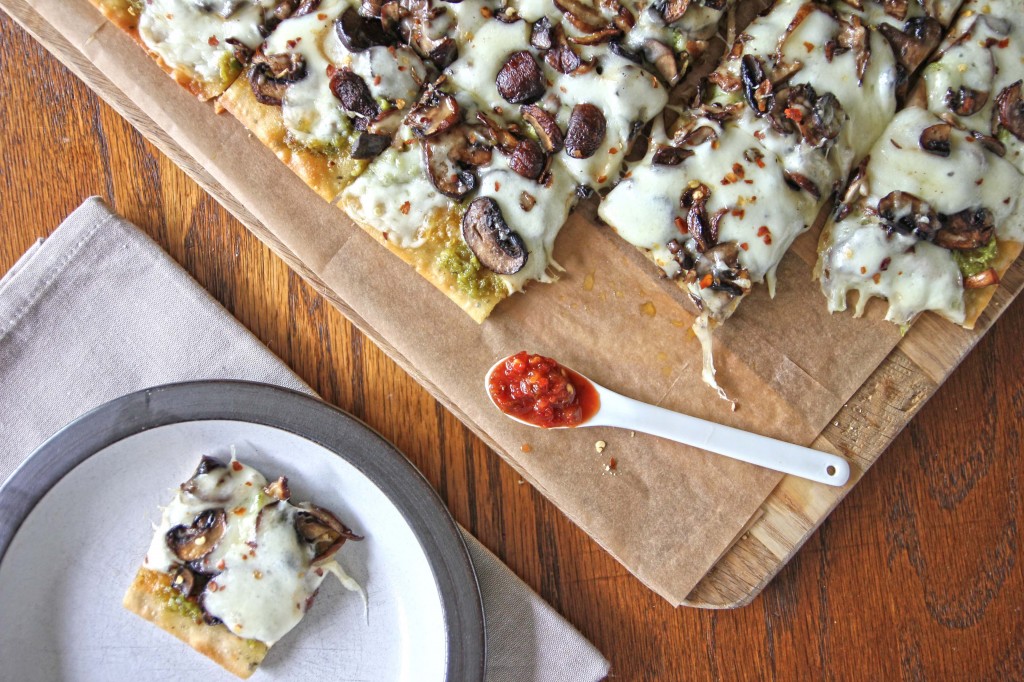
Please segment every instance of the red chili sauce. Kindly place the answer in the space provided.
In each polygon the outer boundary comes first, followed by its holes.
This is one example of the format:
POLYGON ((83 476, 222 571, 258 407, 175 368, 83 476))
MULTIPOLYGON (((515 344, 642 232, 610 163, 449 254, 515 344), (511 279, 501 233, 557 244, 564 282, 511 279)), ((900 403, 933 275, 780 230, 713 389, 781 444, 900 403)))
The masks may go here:
POLYGON ((495 368, 488 378, 488 387, 491 398, 504 413, 536 426, 544 428, 577 426, 590 419, 598 410, 600 401, 596 390, 589 380, 552 359, 522 351, 509 357, 495 368))

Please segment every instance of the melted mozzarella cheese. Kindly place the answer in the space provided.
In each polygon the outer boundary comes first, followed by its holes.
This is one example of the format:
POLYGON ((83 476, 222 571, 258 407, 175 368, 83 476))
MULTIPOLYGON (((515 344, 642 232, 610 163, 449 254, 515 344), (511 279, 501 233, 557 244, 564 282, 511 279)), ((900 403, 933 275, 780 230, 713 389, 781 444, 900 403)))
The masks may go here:
POLYGON ((886 320, 906 325, 919 313, 930 309, 957 323, 964 322, 963 279, 950 251, 908 235, 897 233, 889 234, 877 217, 878 200, 894 191, 908 192, 928 203, 938 213, 950 214, 982 206, 992 212, 998 238, 1019 240, 1022 236, 1018 222, 1006 220, 1016 209, 1022 177, 1008 162, 990 153, 977 142, 969 142, 964 134, 954 131, 948 158, 924 152, 918 143, 923 129, 942 121, 921 108, 911 108, 898 113, 872 150, 865 175, 864 196, 846 219, 827 228, 818 266, 822 290, 828 301, 830 311, 845 311, 848 292, 858 291, 857 314, 861 314, 870 297, 882 297, 890 302, 886 320))
POLYGON ((302 510, 286 501, 278 501, 262 492, 268 482, 259 472, 232 459, 231 464, 194 477, 190 483, 195 486, 196 495, 180 489, 164 510, 145 558, 144 567, 168 574, 183 564, 169 549, 166 539, 167 532, 178 525, 190 526, 198 514, 209 509, 223 509, 226 517, 225 532, 215 548, 200 561, 205 573, 215 574, 200 597, 205 612, 223 621, 228 630, 241 637, 273 644, 300 622, 309 602, 323 581, 324 569, 311 566, 314 550, 309 544, 300 541, 295 526, 296 515, 302 510))
POLYGON ((472 32, 472 36, 459 44, 459 57, 446 71, 454 89, 469 94, 480 108, 489 112, 506 110, 517 111, 519 106, 508 103, 499 93, 496 84, 497 74, 512 54, 523 50, 532 51, 529 44, 530 26, 524 21, 507 24, 492 18, 472 32))
POLYGON ((392 49, 378 46, 356 53, 349 52, 341 42, 334 28, 335 19, 352 3, 348 0, 325 0, 316 12, 283 21, 267 41, 265 51, 269 54, 300 54, 306 65, 306 77, 288 86, 282 101, 282 119, 292 139, 306 146, 333 145, 352 133, 350 114, 344 110, 330 88, 330 75, 333 68, 348 68, 361 77, 375 98, 401 102, 410 105, 415 101, 420 85, 426 77, 426 70, 418 56, 408 47, 392 49))
POLYGON ((274 0, 249 0, 226 18, 215 12, 205 10, 188 0, 147 0, 142 6, 142 12, 139 18, 139 34, 146 46, 161 57, 168 65, 185 71, 204 83, 226 87, 231 76, 230 65, 233 58, 233 46, 226 41, 233 38, 254 49, 264 40, 259 28, 264 22, 264 14, 275 5, 274 0))

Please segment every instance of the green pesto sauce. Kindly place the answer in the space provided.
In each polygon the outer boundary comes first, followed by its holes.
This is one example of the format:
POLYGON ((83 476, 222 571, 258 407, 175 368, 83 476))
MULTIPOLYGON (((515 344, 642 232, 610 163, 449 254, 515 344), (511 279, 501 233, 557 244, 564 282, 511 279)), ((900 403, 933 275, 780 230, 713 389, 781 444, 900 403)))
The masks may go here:
POLYGON ((998 249, 996 239, 992 238, 988 243, 975 249, 964 251, 955 251, 951 252, 964 278, 976 275, 990 268, 997 257, 998 249))
POLYGON ((496 295, 506 288, 498 277, 492 273, 487 273, 475 255, 471 253, 466 245, 461 240, 452 243, 438 255, 437 263, 440 268, 452 275, 458 288, 472 298, 481 299, 496 295))
POLYGON ((219 65, 219 72, 222 82, 226 83, 230 83, 241 70, 241 65, 230 51, 222 54, 219 65))
POLYGON ((166 607, 170 610, 191 619, 197 623, 201 623, 203 619, 203 611, 199 605, 189 600, 178 591, 171 586, 161 588, 166 598, 166 607))

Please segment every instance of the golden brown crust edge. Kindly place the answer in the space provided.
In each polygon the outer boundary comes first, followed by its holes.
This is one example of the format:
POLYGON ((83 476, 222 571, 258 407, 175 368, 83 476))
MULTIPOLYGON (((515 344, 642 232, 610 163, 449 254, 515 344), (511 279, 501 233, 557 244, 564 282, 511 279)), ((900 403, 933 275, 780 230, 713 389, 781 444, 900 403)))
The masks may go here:
POLYGON ((191 618, 167 607, 167 590, 171 589, 168 575, 140 567, 124 598, 123 605, 129 610, 173 635, 240 678, 248 678, 258 667, 266 655, 269 647, 260 641, 244 639, 233 634, 223 625, 208 625, 196 622, 191 618))
POLYGON ((246 77, 239 77, 218 100, 217 105, 230 113, 250 131, 286 165, 325 200, 334 201, 344 188, 367 167, 368 162, 353 159, 349 156, 348 149, 341 149, 334 155, 296 148, 288 144, 287 135, 280 108, 262 104, 256 99, 246 77))
POLYGON ((206 101, 221 95, 230 83, 218 84, 203 82, 184 70, 172 66, 165 62, 160 55, 149 49, 143 41, 138 31, 138 16, 131 2, 127 0, 89 0, 93 5, 113 24, 128 34, 136 43, 140 45, 165 73, 181 86, 202 101, 206 101))
POLYGON ((437 256, 446 247, 441 237, 453 230, 460 230, 461 219, 456 210, 430 216, 423 228, 428 235, 427 243, 416 249, 406 249, 387 240, 380 231, 359 218, 355 200, 347 197, 342 199, 336 204, 354 222, 375 239, 413 268, 420 275, 457 305, 477 323, 482 323, 499 303, 508 296, 508 292, 483 298, 475 298, 462 291, 452 281, 452 277, 437 266, 437 256))

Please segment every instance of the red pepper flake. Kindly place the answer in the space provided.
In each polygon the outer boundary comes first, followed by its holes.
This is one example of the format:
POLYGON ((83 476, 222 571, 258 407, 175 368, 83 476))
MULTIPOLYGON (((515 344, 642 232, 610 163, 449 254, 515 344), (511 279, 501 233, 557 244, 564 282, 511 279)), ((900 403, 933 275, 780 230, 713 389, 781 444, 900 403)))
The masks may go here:
POLYGON ((876 285, 880 282, 881 275, 880 273, 875 273, 872 277, 872 279, 876 285))
POLYGON ((400 72, 404 72, 406 69, 407 68, 403 65, 399 65, 398 68, 398 69, 400 72))
POLYGON ((802 122, 803 117, 803 113, 800 109, 794 108, 786 108, 784 111, 786 118, 798 123, 802 122))
POLYGON ((208 44, 212 47, 216 47, 221 43, 215 35, 211 35, 209 39, 208 40, 208 44))
POLYGON ((733 164, 732 169, 733 173, 739 178, 745 178, 745 171, 743 165, 737 162, 733 164))
POLYGON ((740 244, 740 248, 744 250, 745 251, 749 250, 749 244, 746 242, 744 242, 740 244))
POLYGON ((980 186, 981 185, 983 184, 984 180, 984 178, 981 178, 977 179, 975 184, 980 186))
POLYGON ((286 46, 290 49, 295 49, 295 48, 297 44, 296 40, 292 39, 287 41, 286 42, 286 46))
POLYGON ((700 285, 701 289, 704 289, 711 286, 713 283, 713 276, 709 273, 704 275, 700 281, 700 285))
POLYGON ((216 582, 214 581, 210 581, 207 586, 207 590, 208 589, 212 592, 217 592, 220 588, 216 582))
POLYGON ((717 139, 716 139, 712 141, 711 146, 712 150, 716 150, 719 148, 720 144, 719 140, 717 139))
POLYGON ((891 258, 889 257, 885 257, 881 263, 880 268, 881 271, 887 271, 887 270, 891 263, 891 258))
POLYGON ((375 86, 379 86, 380 85, 382 81, 382 77, 380 75, 376 75, 373 80, 373 82, 375 86))
POLYGON ((327 19, 328 15, 324 13, 318 13, 317 17, 319 21, 323 21, 327 19))
POLYGON ((618 151, 619 151, 617 147, 613 147, 609 149, 609 153, 610 155, 614 155, 618 153, 618 151))
POLYGON ((1009 205, 1012 198, 1008 197, 1005 199, 1004 199, 1002 203, 1006 204, 1004 205, 1009 205))
POLYGON ((1004 39, 997 42, 997 46, 1000 48, 1004 48, 1004 49, 1009 46, 1009 37, 1004 39))
POLYGON ((860 269, 860 273, 862 274, 866 274, 867 270, 866 266, 861 266, 860 269))
POLYGON ((237 472, 242 470, 243 469, 243 465, 239 462, 237 461, 233 461, 231 466, 233 470, 237 472))
POLYGON ((738 218, 743 219, 745 215, 745 209, 739 208, 731 210, 731 215, 738 218))
POLYGON ((337 71, 337 68, 331 64, 328 64, 325 70, 326 74, 329 78, 333 76, 337 71))
POLYGON ((400 212, 404 215, 408 215, 411 208, 411 204, 408 200, 402 204, 400 208, 400 212))
POLYGON ((234 514, 235 514, 240 516, 245 514, 246 510, 244 507, 240 506, 234 509, 234 514))
POLYGON ((246 554, 242 554, 242 560, 247 561, 248 559, 248 555, 246 554))
POLYGON ((610 459, 609 466, 609 470, 614 472, 617 468, 617 460, 614 456, 610 459))
POLYGON ((767 245, 772 245, 772 239, 770 229, 765 225, 763 225, 758 228, 757 236, 762 238, 762 241, 767 245))
POLYGON ((480 10, 480 15, 486 19, 489 19, 493 17, 493 12, 490 8, 486 7, 482 7, 480 10))
POLYGON ((226 563, 224 559, 222 559, 216 565, 217 569, 221 571, 225 570, 226 566, 226 563))
POLYGON ((762 158, 758 157, 755 161, 756 165, 760 168, 763 169, 767 166, 766 165, 762 158))
POLYGON ((605 183, 607 180, 607 175, 602 175, 597 178, 598 183, 601 184, 605 183))
POLYGON ((754 184, 754 181, 750 179, 746 179, 745 178, 744 183, 750 185, 754 184))
POLYGON ((756 203, 757 199, 757 196, 751 196, 749 200, 752 203, 756 203))
POLYGON ((686 225, 682 218, 677 216, 674 220, 674 223, 678 230, 683 234, 688 234, 688 230, 686 225))
POLYGON ((976 140, 973 135, 966 135, 965 138, 968 142, 972 142, 970 143, 976 142, 976 140))
POLYGON ((814 48, 814 44, 810 42, 804 40, 803 44, 805 48, 808 53, 812 52, 814 48))
POLYGON ((251 487, 253 485, 251 481, 246 481, 245 484, 246 486, 251 487))
POLYGON ((759 140, 763 140, 765 137, 765 133, 762 131, 755 131, 754 133, 754 137, 759 140))
POLYGON ((495 181, 494 186, 495 191, 499 191, 501 186, 501 185, 499 181, 495 181))

